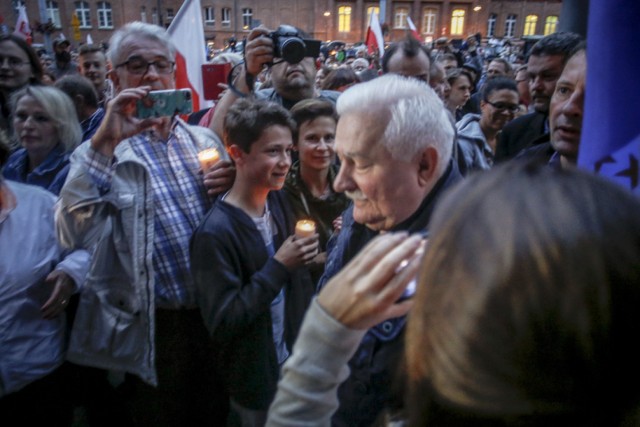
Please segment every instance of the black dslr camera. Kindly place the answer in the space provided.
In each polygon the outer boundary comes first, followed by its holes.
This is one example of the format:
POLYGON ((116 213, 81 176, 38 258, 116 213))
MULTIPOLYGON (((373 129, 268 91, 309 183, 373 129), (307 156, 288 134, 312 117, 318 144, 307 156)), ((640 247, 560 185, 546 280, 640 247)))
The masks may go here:
POLYGON ((319 57, 321 41, 310 39, 303 39, 299 37, 298 31, 295 27, 288 25, 280 25, 276 31, 269 33, 269 37, 273 40, 274 46, 274 57, 280 57, 285 61, 291 64, 297 64, 306 57, 319 57))

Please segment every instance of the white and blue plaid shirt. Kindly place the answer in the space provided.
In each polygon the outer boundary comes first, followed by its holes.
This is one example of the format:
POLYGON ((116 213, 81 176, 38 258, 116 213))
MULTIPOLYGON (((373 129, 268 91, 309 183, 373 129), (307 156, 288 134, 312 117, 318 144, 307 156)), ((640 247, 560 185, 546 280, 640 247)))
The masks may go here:
MULTIPOLYGON (((175 123, 167 141, 162 140, 155 132, 147 131, 128 139, 134 152, 146 166, 150 174, 153 193, 155 215, 154 228, 155 226, 153 260, 155 279, 155 293, 157 306, 167 308, 196 307, 194 284, 190 273, 189 242, 192 234, 211 205, 211 201, 206 193, 197 155, 196 144, 180 122, 175 123)), ((113 159, 102 155, 94 150, 89 150, 87 161, 89 172, 102 192, 109 191, 114 167, 113 159)))

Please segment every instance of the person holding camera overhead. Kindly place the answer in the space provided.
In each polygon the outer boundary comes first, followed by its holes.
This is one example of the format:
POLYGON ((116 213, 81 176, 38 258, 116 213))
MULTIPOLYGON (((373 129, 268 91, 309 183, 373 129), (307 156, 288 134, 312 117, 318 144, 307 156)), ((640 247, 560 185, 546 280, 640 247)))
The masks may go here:
POLYGON ((298 102, 305 99, 316 98, 326 99, 335 104, 340 92, 327 90, 317 90, 314 85, 316 72, 315 59, 319 54, 320 41, 311 39, 304 31, 289 25, 280 25, 276 31, 272 31, 262 26, 254 29, 249 33, 245 47, 245 61, 231 88, 217 104, 210 128, 219 136, 223 135, 224 118, 231 105, 239 98, 253 94, 260 99, 266 99, 279 104, 289 110, 298 102), (273 88, 259 90, 254 92, 253 83, 265 66, 271 67, 271 77, 273 88))
POLYGON ((197 153, 206 148, 216 148, 222 159, 228 158, 222 142, 206 128, 189 126, 176 116, 141 118, 135 104, 154 91, 175 89, 175 48, 164 28, 135 21, 117 30, 111 39, 108 55, 114 67, 112 77, 117 94, 109 104, 103 121, 93 137, 73 151, 68 179, 61 191, 56 213, 56 223, 60 242, 67 247, 93 249, 93 259, 71 333, 68 360, 77 364, 126 373, 121 389, 135 425, 171 426, 182 425, 204 425, 225 418, 228 410, 226 396, 217 395, 219 377, 214 370, 211 344, 196 303, 195 286, 190 272, 189 239, 211 205, 210 194, 216 191, 215 184, 229 189, 233 175, 227 175, 229 162, 223 159, 208 169, 209 173, 203 177, 197 153))

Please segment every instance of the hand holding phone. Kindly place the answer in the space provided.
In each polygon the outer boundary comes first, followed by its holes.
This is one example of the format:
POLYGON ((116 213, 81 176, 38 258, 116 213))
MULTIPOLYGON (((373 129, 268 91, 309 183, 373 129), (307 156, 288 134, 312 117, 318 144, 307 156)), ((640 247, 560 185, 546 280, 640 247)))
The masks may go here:
POLYGON ((172 117, 176 115, 190 114, 192 111, 192 95, 190 89, 173 89, 169 90, 165 90, 151 91, 143 98, 136 102, 136 117, 142 119, 160 117, 172 117))

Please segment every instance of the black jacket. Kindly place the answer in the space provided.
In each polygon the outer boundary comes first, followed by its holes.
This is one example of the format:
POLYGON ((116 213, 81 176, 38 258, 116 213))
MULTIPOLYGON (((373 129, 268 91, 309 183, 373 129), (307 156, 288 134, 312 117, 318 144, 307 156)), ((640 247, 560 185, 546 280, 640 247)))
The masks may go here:
POLYGON ((516 156, 520 152, 525 149, 542 142, 548 141, 547 133, 545 131, 545 123, 548 115, 537 112, 533 112, 518 118, 508 123, 502 130, 499 136, 495 156, 495 162, 498 163, 508 160, 516 156))
MULTIPOLYGON (((191 266, 196 286, 198 302, 206 325, 219 353, 215 363, 224 378, 229 395, 242 406, 258 410, 266 410, 275 394, 279 375, 279 366, 273 339, 270 304, 284 287, 285 293, 285 315, 284 338, 290 351, 315 289, 308 272, 304 267, 291 272, 269 255, 263 239, 252 219, 243 211, 219 199, 214 205, 194 234, 191 244, 191 266)), ((280 192, 270 192, 268 198, 269 208, 277 230, 274 240, 274 247, 276 251, 285 239, 294 232, 295 222, 284 194, 280 192)))

